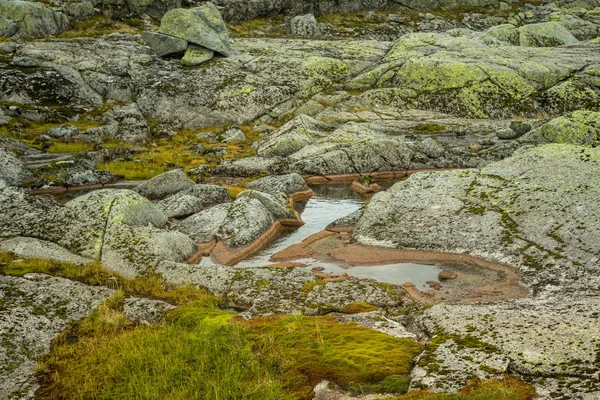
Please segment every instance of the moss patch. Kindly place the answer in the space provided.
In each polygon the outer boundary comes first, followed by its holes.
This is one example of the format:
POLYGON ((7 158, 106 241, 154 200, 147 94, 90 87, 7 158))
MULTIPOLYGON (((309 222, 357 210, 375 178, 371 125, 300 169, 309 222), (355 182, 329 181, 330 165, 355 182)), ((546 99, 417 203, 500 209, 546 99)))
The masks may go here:
POLYGON ((507 376, 503 379, 483 381, 475 381, 458 393, 451 395, 440 393, 434 393, 426 391, 414 391, 393 400, 529 400, 537 397, 535 390, 532 386, 523 382, 519 378, 507 376))

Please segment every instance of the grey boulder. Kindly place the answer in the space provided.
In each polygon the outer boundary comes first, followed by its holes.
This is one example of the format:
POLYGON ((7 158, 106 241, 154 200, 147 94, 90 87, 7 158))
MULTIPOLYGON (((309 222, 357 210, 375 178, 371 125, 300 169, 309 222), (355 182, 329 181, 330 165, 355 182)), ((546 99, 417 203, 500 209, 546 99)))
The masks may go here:
POLYGON ((569 30, 559 23, 555 22, 546 22, 542 23, 526 25, 519 28, 519 41, 521 46, 532 47, 552 47, 575 44, 579 42, 569 30))
POLYGON ((209 2, 199 7, 188 9, 175 9, 166 13, 162 19, 159 31, 161 33, 185 40, 189 42, 219 53, 225 56, 230 55, 231 50, 228 30, 217 7, 213 4, 209 2))
POLYGON ((188 41, 171 36, 170 36, 154 32, 150 32, 146 31, 141 34, 143 41, 160 57, 187 52, 186 51, 188 47, 188 41))
POLYGON ((161 199, 169 195, 171 195, 194 186, 196 184, 181 170, 177 169, 172 171, 166 172, 147 181, 134 188, 134 191, 149 199, 161 199))
POLYGON ((309 190, 310 189, 302 177, 296 173, 278 176, 269 176, 261 178, 247 184, 246 187, 257 190, 259 191, 276 195, 282 193, 289 196, 289 195, 297 192, 309 190))

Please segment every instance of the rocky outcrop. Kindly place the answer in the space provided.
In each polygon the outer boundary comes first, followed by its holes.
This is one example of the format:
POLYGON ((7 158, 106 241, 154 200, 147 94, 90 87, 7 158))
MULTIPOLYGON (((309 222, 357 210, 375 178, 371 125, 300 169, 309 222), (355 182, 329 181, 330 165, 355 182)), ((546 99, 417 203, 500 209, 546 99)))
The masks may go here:
POLYGON ((39 357, 50 350, 51 341, 71 323, 87 316, 105 299, 111 295, 113 291, 103 287, 89 286, 65 279, 39 274, 27 274, 21 277, 0 276, 0 304, 2 311, 0 317, 0 366, 0 397, 7 399, 17 392, 22 396, 33 396, 37 386, 32 376, 39 357))
POLYGON ((222 203, 226 203, 230 201, 228 190, 225 188, 217 186, 199 184, 190 187, 189 189, 183 190, 157 203, 156 206, 169 218, 183 218, 198 213, 207 207, 222 203))
POLYGON ((599 96, 597 83, 587 77, 587 73, 597 61, 594 56, 587 58, 582 46, 565 48, 539 48, 533 49, 490 44, 467 37, 456 37, 426 33, 406 35, 397 42, 381 63, 359 75, 347 84, 347 88, 363 90, 377 88, 387 90, 391 100, 405 107, 415 107, 443 111, 456 115, 480 118, 507 117, 515 113, 525 113, 560 114, 581 108, 594 109, 598 107, 599 96))
POLYGON ((84 265, 94 261, 91 259, 82 257, 72 253, 66 249, 54 243, 29 237, 16 237, 0 242, 0 252, 10 252, 23 257, 29 258, 46 259, 75 264, 84 265))
POLYGON ((17 0, 2 0, 0 3, 0 36, 20 38, 28 38, 43 37, 49 35, 56 35, 64 31, 69 28, 69 18, 64 14, 47 7, 43 3, 17 0))
POLYGON ((403 303, 401 292, 393 293, 387 286, 372 280, 357 280, 317 284, 317 279, 311 271, 300 268, 239 268, 220 266, 206 266, 179 264, 165 261, 158 266, 157 271, 169 282, 175 284, 194 284, 207 288, 210 292, 223 296, 229 306, 244 310, 243 315, 250 316, 267 315, 280 313, 305 314, 320 314, 342 310, 346 307, 357 302, 365 301, 377 307, 393 307, 403 303))
POLYGON ((223 241, 229 248, 239 248, 247 246, 256 240, 271 227, 275 221, 274 217, 259 199, 243 196, 230 203, 222 204, 205 210, 186 219, 179 224, 176 229, 198 242, 223 241))
POLYGON ((288 175, 276 176, 269 176, 255 180, 247 184, 246 187, 274 195, 278 195, 282 193, 286 196, 299 192, 310 190, 303 178, 298 174, 293 173, 288 175))
POLYGON ((597 147, 600 143, 600 113, 591 111, 576 111, 571 114, 554 119, 534 130, 528 133, 524 139, 532 141, 535 143, 542 143, 546 142, 585 145, 597 147))
POLYGON ((169 195, 172 195, 184 190, 189 189, 196 184, 181 170, 177 169, 157 176, 141 184, 134 189, 134 191, 147 198, 152 199, 161 199, 169 195))
POLYGON ((21 186, 24 180, 29 177, 29 173, 22 162, 12 154, 0 147, 0 180, 3 180, 8 186, 21 186))
POLYGON ((536 47, 552 47, 564 45, 571 45, 579 42, 569 30, 559 23, 555 22, 547 22, 545 23, 525 25, 525 26, 519 28, 519 42, 521 46, 536 47))
POLYGON ((600 366, 592 351, 598 332, 586 328, 596 317, 589 311, 598 307, 594 292, 598 284, 598 250, 600 212, 596 199, 599 193, 600 151, 592 148, 554 144, 520 151, 515 156, 477 170, 417 174, 387 191, 374 196, 358 223, 353 235, 358 242, 390 247, 439 250, 470 255, 515 266, 520 270, 523 283, 533 289, 533 297, 501 304, 439 305, 426 312, 421 322, 427 331, 440 335, 432 349, 413 374, 413 385, 424 384, 436 390, 452 390, 476 376, 483 378, 501 375, 510 369, 530 378, 544 390, 554 390, 566 397, 575 396, 584 387, 590 387, 590 393, 597 394, 600 390, 593 376, 600 366), (564 373, 574 379, 570 387, 551 388, 564 373), (540 375, 549 378, 547 383, 535 381, 540 375), (439 374, 440 370, 447 371, 442 380, 439 374))
POLYGON ((0 191, 0 231, 3 236, 25 236, 53 242, 81 256, 100 261, 105 267, 131 277, 152 268, 161 260, 185 261, 195 253, 195 243, 188 237, 178 232, 164 230, 167 220, 164 214, 146 199, 134 192, 126 190, 100 190, 78 197, 63 206, 55 202, 28 195, 19 190, 5 189, 0 191))

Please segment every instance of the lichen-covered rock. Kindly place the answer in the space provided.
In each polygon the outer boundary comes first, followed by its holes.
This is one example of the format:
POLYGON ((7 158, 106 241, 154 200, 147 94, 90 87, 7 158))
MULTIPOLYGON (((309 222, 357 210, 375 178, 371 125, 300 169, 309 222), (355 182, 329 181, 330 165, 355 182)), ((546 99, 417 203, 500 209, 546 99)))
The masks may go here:
POLYGON ((185 66, 197 66, 202 64, 212 59, 214 55, 214 51, 200 46, 190 45, 184 55, 180 63, 185 66))
POLYGON ((291 32, 293 35, 306 37, 317 36, 320 34, 320 31, 318 23, 314 15, 310 14, 294 17, 291 21, 291 32))
POLYGON ((93 262, 92 259, 81 257, 54 243, 29 237, 16 237, 0 242, 0 251, 5 252, 10 252, 20 256, 29 258, 48 259, 75 264, 84 265, 93 262))
POLYGON ((204 209, 204 205, 202 201, 196 197, 180 192, 163 200, 155 205, 164 213, 167 218, 183 218, 198 213, 204 209))
POLYGON ((176 228, 179 231, 184 233, 197 242, 209 242, 218 238, 217 234, 221 226, 225 221, 227 217, 229 209, 231 206, 230 202, 225 204, 221 204, 202 211, 182 221, 176 228))
POLYGON ((351 227, 355 227, 362 216, 363 212, 363 209, 360 209, 344 217, 338 219, 328 225, 325 229, 347 228, 351 227))
POLYGON ((510 24, 501 24, 503 25, 498 25, 491 28, 486 31, 487 34, 493 37, 513 45, 519 45, 520 40, 519 37, 519 31, 514 25, 510 24))
POLYGON ((199 184, 191 187, 165 199, 155 205, 169 218, 183 218, 198 213, 207 207, 221 203, 226 203, 230 201, 228 190, 223 187, 199 184))
POLYGON ((245 197, 259 200, 262 204, 271 214, 276 219, 295 219, 296 215, 291 208, 288 208, 289 204, 286 196, 280 192, 279 196, 255 190, 247 190, 240 193, 237 197, 240 198, 245 197))
POLYGON ((290 195, 294 193, 309 190, 308 186, 302 177, 299 174, 293 173, 288 175, 276 176, 269 176, 261 178, 247 184, 246 187, 275 195, 282 193, 286 195, 290 195))
POLYGON ((2 148, 0 148, 0 179, 4 180, 9 186, 21 186, 24 180, 28 178, 30 174, 29 173, 22 162, 16 157, 2 148))
POLYGON ((547 22, 543 23, 525 25, 519 28, 519 42, 521 46, 534 47, 552 47, 575 44, 579 42, 569 30, 559 23, 555 22, 547 22))
POLYGON ((141 36, 145 43, 160 57, 161 57, 173 54, 177 54, 186 52, 189 43, 185 40, 170 36, 154 32, 144 31, 141 36))
POLYGON ((89 286, 70 280, 39 274, 28 274, 22 277, 0 276, 0 303, 2 311, 0 315, 0 366, 0 397, 7 400, 13 392, 34 393, 38 386, 33 379, 34 370, 39 358, 50 350, 51 341, 65 329, 68 324, 88 316, 94 309, 114 292, 103 287, 89 286))
POLYGON ((230 55, 231 51, 228 31, 219 11, 214 4, 208 2, 202 6, 189 9, 177 9, 167 12, 162 19, 159 32, 164 34, 183 39, 189 42, 216 52, 226 56, 230 55))
POLYGON ((370 304, 377 307, 389 307, 397 305, 401 302, 402 295, 394 293, 385 285, 373 280, 363 279, 365 280, 349 280, 338 282, 331 282, 326 285, 318 285, 307 295, 306 300, 307 313, 312 314, 320 314, 330 312, 341 311, 347 306, 354 303, 359 303, 370 304))
POLYGON ((264 205, 258 199, 247 197, 240 197, 232 203, 228 210, 226 219, 217 232, 217 238, 223 241, 229 248, 238 248, 248 246, 257 239, 270 228, 275 221, 274 217, 264 205))
POLYGON ((591 350, 598 338, 593 311, 598 307, 596 293, 599 284, 597 243, 600 238, 600 208, 596 205, 600 191, 600 150, 588 147, 553 144, 522 150, 512 157, 477 170, 415 174, 407 180, 373 197, 352 235, 359 243, 391 247, 425 249, 461 253, 517 267, 524 285, 532 290, 532 297, 499 304, 447 305, 434 307, 430 313, 426 312, 422 323, 430 334, 447 334, 454 338, 436 354, 440 362, 423 364, 414 379, 436 390, 457 390, 453 382, 466 382, 475 377, 502 376, 509 361, 511 370, 529 376, 556 376, 564 374, 577 378, 569 388, 562 387, 567 399, 589 384, 591 393, 600 393, 600 387, 591 377, 600 367, 591 350), (442 378, 435 372, 443 369, 450 373, 442 378), (497 368, 485 363, 497 359, 497 368), (494 357, 483 357, 482 352, 494 357), (569 315, 567 324, 564 315, 569 315))
POLYGON ((8 188, 0 189, 0 236, 6 237, 19 236, 27 236, 57 242, 63 238, 68 224, 70 220, 64 217, 65 211, 65 207, 55 201, 27 194, 24 190, 7 187, 8 188))
POLYGON ((148 124, 138 105, 134 103, 116 107, 103 115, 102 122, 107 125, 98 128, 103 138, 110 140, 120 140, 131 143, 135 143, 145 141, 148 137, 150 133, 148 124))
MULTIPOLYGON (((318 285, 316 276, 309 270, 302 268, 241 268, 212 265, 208 266, 181 264, 170 262, 163 262, 155 269, 169 282, 175 284, 193 284, 207 288, 210 292, 222 296, 228 306, 246 310, 242 315, 249 316, 269 315, 278 313, 309 314, 321 314, 333 311, 340 311, 353 304, 363 301, 372 301, 373 305, 381 307, 396 306, 403 304, 400 294, 394 294, 384 285, 371 280, 358 280, 339 283, 334 282, 318 285)), ((383 329, 385 324, 378 324, 383 329)))
POLYGON ((539 143, 551 142, 552 143, 561 143, 594 146, 600 145, 600 113, 591 111, 576 111, 571 114, 554 119, 534 130, 528 133, 524 139, 539 143))
POLYGON ((177 170, 170 171, 157 176, 137 186, 134 190, 141 195, 150 199, 161 199, 165 197, 193 187, 195 184, 182 170, 176 169, 177 170))
POLYGON ((417 33, 403 36, 381 62, 358 75, 346 84, 346 88, 356 90, 387 89, 403 89, 395 92, 395 102, 406 108, 411 107, 446 112, 451 114, 473 118, 507 118, 517 113, 530 114, 534 112, 552 114, 568 112, 583 107, 593 109, 597 106, 596 83, 589 84, 578 81, 579 73, 597 62, 590 59, 584 60, 591 54, 579 51, 588 45, 579 46, 547 48, 528 48, 499 44, 489 45, 480 40, 466 37, 458 37, 429 33, 417 33), (579 88, 570 96, 561 88, 566 84, 579 88))
POLYGON ((43 3, 17 0, 0 0, 0 15, 2 15, 5 22, 3 24, 6 36, 15 36, 24 38, 35 37, 42 37, 48 35, 56 35, 69 28, 69 19, 65 14, 46 7, 43 3))
POLYGON ((331 131, 332 127, 306 115, 300 115, 284 125, 271 134, 260 139, 256 144, 257 154, 262 157, 273 157, 277 156, 286 157, 300 150, 304 147, 326 137, 327 133, 331 131))
POLYGON ((144 324, 151 324, 160 322, 168 312, 177 308, 163 301, 142 298, 130 297, 123 300, 123 314, 130 320, 144 324))

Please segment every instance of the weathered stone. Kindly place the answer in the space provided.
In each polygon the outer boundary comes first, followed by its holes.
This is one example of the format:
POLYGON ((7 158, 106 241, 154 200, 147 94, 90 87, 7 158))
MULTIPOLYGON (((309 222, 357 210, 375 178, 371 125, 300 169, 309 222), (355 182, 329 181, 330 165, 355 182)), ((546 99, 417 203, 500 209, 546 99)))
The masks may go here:
POLYGON ((486 31, 487 34, 498 39, 513 45, 519 45, 520 40, 519 37, 519 32, 517 28, 513 25, 509 24, 504 24, 502 25, 494 26, 486 31))
POLYGON ((598 146, 600 143, 600 113, 591 111, 576 111, 571 114, 554 119, 534 130, 528 133, 525 139, 538 143, 548 143, 546 142, 598 146))
POLYGON ((202 64, 212 59, 214 55, 214 51, 205 48, 200 46, 190 45, 184 55, 180 63, 185 66, 197 66, 202 64))
POLYGON ((182 170, 176 169, 177 170, 170 171, 157 176, 141 184, 133 190, 145 197, 152 199, 161 199, 169 195, 171 195, 194 186, 195 184, 182 170))
POLYGON ((21 186, 23 182, 29 175, 29 174, 24 165, 20 160, 7 151, 0 147, 0 179, 4 180, 9 186, 21 186))
POLYGON ((4 18, 4 28, 6 32, 19 37, 42 37, 48 35, 56 35, 69 28, 69 20, 67 16, 60 12, 52 10, 41 3, 16 0, 0 0, 0 13, 4 18), (13 26, 7 21, 12 21, 13 26))
POLYGON ((246 197, 259 200, 262 204, 275 219, 295 219, 296 215, 291 209, 287 207, 289 204, 287 198, 283 193, 279 193, 279 196, 254 190, 247 190, 242 192, 238 196, 238 198, 246 197))
POLYGON ((567 28, 556 22, 544 22, 546 23, 532 24, 523 26, 519 28, 519 41, 521 46, 534 47, 552 47, 575 44, 579 42, 567 28))
POLYGON ((126 142, 133 143, 141 142, 146 140, 150 133, 148 124, 137 103, 132 103, 126 105, 114 108, 103 115, 102 122, 107 124, 100 128, 100 133, 105 139, 112 140, 122 140, 126 142))
POLYGON ((0 242, 0 251, 13 253, 23 257, 53 260, 75 264, 84 265, 94 261, 91 259, 82 257, 72 253, 66 249, 51 242, 28 237, 16 237, 0 242))
POLYGON ((123 314, 131 320, 144 324, 151 324, 160 322, 168 312, 177 308, 163 301, 142 298, 130 297, 124 300, 123 305, 123 314))
POLYGON ((185 53, 188 47, 188 41, 171 36, 153 32, 146 31, 142 33, 142 38, 147 45, 160 57, 167 56, 167 55, 185 53))
POLYGON ((291 21, 291 31, 292 35, 307 37, 318 36, 320 33, 319 25, 314 15, 310 14, 294 17, 291 21))
POLYGON ((0 366, 0 398, 9 399, 13 393, 34 393, 38 386, 33 378, 34 371, 40 356, 49 352, 52 340, 64 330, 68 325, 89 315, 101 302, 114 292, 103 287, 89 286, 70 280, 38 274, 27 274, 23 277, 0 276, 0 301, 2 305, 2 313, 0 313, 0 366))
POLYGON ((223 134, 223 142, 226 143, 238 142, 242 142, 246 140, 246 137, 243 131, 238 127, 233 126, 227 129, 223 134))
POLYGON ((162 19, 159 31, 161 33, 183 39, 189 42, 216 52, 226 56, 230 55, 231 51, 228 31, 219 11, 214 4, 208 2, 202 6, 190 9, 177 9, 167 12, 162 19))
POLYGON ((310 189, 302 177, 298 174, 287 174, 289 175, 277 176, 269 176, 261 178, 247 184, 246 187, 267 193, 276 195, 283 192, 286 195, 290 195, 297 192, 308 190, 310 189))
POLYGON ((191 187, 165 199, 156 204, 157 208, 161 209, 168 218, 183 218, 199 212, 208 206, 222 203, 229 202, 229 194, 226 188, 217 186, 197 184, 191 187))

